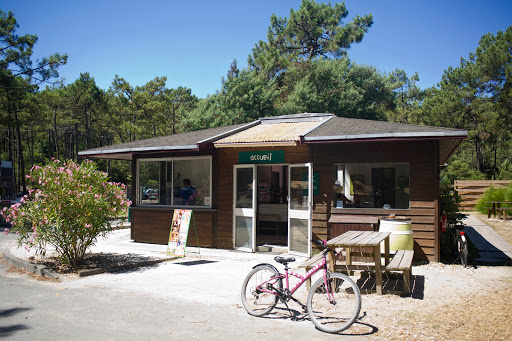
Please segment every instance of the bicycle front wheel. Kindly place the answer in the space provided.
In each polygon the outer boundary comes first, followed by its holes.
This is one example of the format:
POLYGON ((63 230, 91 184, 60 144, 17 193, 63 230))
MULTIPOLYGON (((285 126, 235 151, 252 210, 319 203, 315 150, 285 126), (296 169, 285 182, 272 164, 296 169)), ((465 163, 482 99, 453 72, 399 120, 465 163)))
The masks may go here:
POLYGON ((313 323, 319 330, 330 333, 338 333, 348 328, 354 323, 360 312, 361 306, 361 295, 359 289, 352 279, 345 274, 337 273, 331 273, 326 285, 323 277, 316 281, 311 288, 308 296, 307 305, 308 313, 313 323))
POLYGON ((278 278, 279 272, 274 268, 268 265, 263 265, 255 268, 248 274, 243 284, 241 296, 243 305, 247 312, 251 315, 260 317, 267 314, 275 307, 278 301, 278 297, 275 289, 282 290, 282 279, 278 278))

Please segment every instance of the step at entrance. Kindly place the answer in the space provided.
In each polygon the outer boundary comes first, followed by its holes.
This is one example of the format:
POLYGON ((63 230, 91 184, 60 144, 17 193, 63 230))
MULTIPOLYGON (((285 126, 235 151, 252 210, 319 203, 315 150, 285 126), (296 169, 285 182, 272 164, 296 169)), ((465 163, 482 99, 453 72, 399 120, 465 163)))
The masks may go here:
POLYGON ((262 245, 258 245, 257 247, 257 251, 260 252, 266 252, 279 254, 288 252, 288 248, 284 246, 280 245, 277 245, 266 244, 262 245))

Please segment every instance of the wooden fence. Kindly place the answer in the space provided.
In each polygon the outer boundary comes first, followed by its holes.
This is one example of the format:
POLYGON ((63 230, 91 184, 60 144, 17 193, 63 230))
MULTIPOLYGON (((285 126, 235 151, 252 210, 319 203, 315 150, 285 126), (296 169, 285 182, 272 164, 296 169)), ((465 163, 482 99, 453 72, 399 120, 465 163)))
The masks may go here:
POLYGON ((501 187, 506 186, 512 182, 512 180, 455 180, 454 187, 462 198, 462 202, 459 208, 463 211, 473 211, 478 200, 490 186, 497 187, 501 187))

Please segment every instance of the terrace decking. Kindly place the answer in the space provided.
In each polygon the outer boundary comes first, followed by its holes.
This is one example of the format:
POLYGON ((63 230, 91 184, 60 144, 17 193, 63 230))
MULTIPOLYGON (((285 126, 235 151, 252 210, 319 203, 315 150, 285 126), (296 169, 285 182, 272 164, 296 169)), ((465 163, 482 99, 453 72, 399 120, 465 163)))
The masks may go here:
POLYGON ((508 265, 512 264, 512 246, 500 237, 491 227, 477 219, 475 216, 467 216, 463 221, 466 225, 466 232, 470 240, 478 250, 481 257, 473 260, 481 264, 498 265, 508 265))

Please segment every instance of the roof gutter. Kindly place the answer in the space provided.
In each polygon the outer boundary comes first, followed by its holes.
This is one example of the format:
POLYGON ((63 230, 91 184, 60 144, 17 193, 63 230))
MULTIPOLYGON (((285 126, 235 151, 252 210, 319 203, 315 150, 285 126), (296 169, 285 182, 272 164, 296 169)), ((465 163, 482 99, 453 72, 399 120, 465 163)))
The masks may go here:
POLYGON ((103 150, 89 150, 79 152, 78 155, 83 157, 85 156, 98 155, 119 154, 134 153, 150 151, 162 151, 185 150, 197 150, 199 146, 195 145, 185 145, 181 146, 168 146, 148 147, 126 148, 115 149, 103 150))
POLYGON ((389 139, 400 139, 423 138, 467 138, 467 131, 454 131, 452 132, 421 132, 416 133, 412 132, 402 133, 398 132, 394 133, 381 133, 369 134, 349 135, 327 136, 310 136, 312 137, 305 136, 304 139, 305 143, 326 142, 342 141, 353 140, 366 140, 389 139))
POLYGON ((239 147, 248 148, 271 147, 292 147, 297 146, 297 144, 301 142, 299 141, 281 141, 283 142, 278 141, 276 141, 271 142, 254 142, 242 143, 244 142, 236 143, 214 144, 215 148, 234 148, 239 147))

